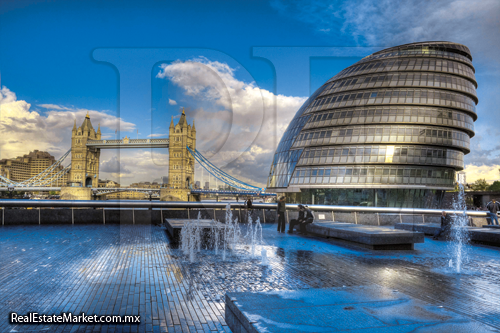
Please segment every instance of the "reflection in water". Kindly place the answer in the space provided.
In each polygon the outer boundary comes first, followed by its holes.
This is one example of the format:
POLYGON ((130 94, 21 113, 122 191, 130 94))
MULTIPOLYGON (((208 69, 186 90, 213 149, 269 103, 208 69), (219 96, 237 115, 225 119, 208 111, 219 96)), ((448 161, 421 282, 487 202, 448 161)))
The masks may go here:
MULTIPOLYGON (((469 271, 473 270, 484 273, 473 275, 458 275, 439 271, 449 260, 446 242, 429 242, 418 244, 416 251, 397 251, 383 252, 343 247, 324 239, 294 236, 278 237, 270 225, 263 225, 264 247, 267 250, 269 265, 262 265, 261 258, 252 258, 250 245, 242 246, 237 249, 238 255, 229 257, 226 262, 209 250, 201 250, 198 263, 189 263, 189 259, 179 255, 177 262, 183 271, 177 271, 180 279, 184 274, 186 298, 194 297, 196 302, 201 293, 206 300, 223 304, 225 293, 237 291, 249 292, 279 290, 293 290, 307 288, 319 288, 344 287, 375 284, 405 293, 411 296, 447 306, 459 310, 467 304, 468 309, 473 305, 477 313, 491 313, 491 303, 500 302, 500 279, 496 272, 500 269, 500 261, 498 251, 477 247, 471 247, 471 260, 463 268, 469 271), (189 279, 185 278, 188 273, 189 279)), ((171 250, 171 255, 176 255, 181 250, 171 250)), ((242 232, 246 233, 245 225, 242 225, 242 232)))
POLYGON ((278 257, 285 258, 285 250, 282 248, 277 248, 276 250, 276 254, 278 257))

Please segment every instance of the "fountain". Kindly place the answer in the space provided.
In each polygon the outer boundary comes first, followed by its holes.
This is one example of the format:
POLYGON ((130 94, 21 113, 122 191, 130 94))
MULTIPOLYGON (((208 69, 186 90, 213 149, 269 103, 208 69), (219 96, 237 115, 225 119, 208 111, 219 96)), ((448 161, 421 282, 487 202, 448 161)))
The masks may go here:
POLYGON ((467 209, 465 199, 464 186, 459 178, 459 191, 457 196, 453 203, 453 207, 455 211, 460 211, 461 213, 454 214, 450 230, 450 236, 451 240, 449 253, 453 256, 452 257, 449 262, 449 266, 453 269, 455 273, 461 273, 464 265, 468 260, 469 245, 470 237, 469 232, 467 228, 469 221, 466 211, 467 209))
MULTIPOLYGON (((251 258, 256 258, 257 246, 262 246, 262 226, 258 217, 254 223, 250 215, 248 218, 247 229, 244 238, 237 218, 233 219, 231 208, 229 203, 226 207, 226 222, 223 224, 212 219, 207 226, 207 221, 203 226, 200 222, 201 218, 201 212, 198 213, 198 219, 187 221, 181 231, 181 249, 184 256, 188 257, 191 263, 196 262, 196 254, 201 252, 203 243, 205 250, 213 250, 216 257, 219 253, 220 248, 222 251, 222 260, 226 261, 228 255, 236 257, 240 254, 242 246, 249 246, 251 258)), ((267 265, 267 252, 264 250, 265 255, 263 260, 267 265)))
POLYGON ((267 256, 267 250, 263 248, 262 247, 261 254, 261 264, 265 266, 267 266, 269 263, 267 256))

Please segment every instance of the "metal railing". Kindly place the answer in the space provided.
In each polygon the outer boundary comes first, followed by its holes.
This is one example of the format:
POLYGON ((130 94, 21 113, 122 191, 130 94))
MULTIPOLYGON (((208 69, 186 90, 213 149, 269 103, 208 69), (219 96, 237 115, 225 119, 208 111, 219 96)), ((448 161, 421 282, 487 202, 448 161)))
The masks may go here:
MULTIPOLYGON (((85 200, 26 200, 0 200, 0 207, 5 207, 12 208, 16 207, 55 208, 122 208, 154 208, 173 209, 178 208, 193 209, 198 208, 223 209, 229 203, 232 208, 246 208, 246 204, 242 202, 185 202, 130 200, 103 201, 85 200)), ((443 210, 448 214, 462 214, 463 211, 450 210, 446 209, 402 208, 380 207, 351 206, 307 205, 311 210, 319 212, 372 213, 377 213, 411 215, 420 215, 424 214, 433 215, 440 215, 443 210)), ((277 204, 273 203, 254 203, 251 209, 259 209, 272 210, 276 209, 277 204)), ((471 217, 487 217, 489 212, 483 211, 466 211, 465 213, 471 217)), ((296 210, 298 205, 296 204, 286 204, 287 210, 296 210)))

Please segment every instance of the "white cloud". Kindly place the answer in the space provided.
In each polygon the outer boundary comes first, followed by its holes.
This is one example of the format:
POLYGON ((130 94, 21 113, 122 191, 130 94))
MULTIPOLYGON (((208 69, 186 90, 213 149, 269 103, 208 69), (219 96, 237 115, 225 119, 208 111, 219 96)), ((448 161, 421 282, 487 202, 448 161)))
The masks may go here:
MULTIPOLYGON (((107 128, 113 132, 119 127, 123 131, 135 131, 135 124, 120 119, 105 112, 72 107, 68 107, 52 104, 37 105, 44 108, 44 112, 31 111, 31 105, 25 101, 17 99, 15 93, 4 87, 0 91, 0 158, 10 158, 26 154, 35 149, 47 151, 58 158, 70 148, 71 131, 75 118, 79 127, 88 112, 94 127, 100 122, 102 131, 107 128)), ((156 178, 168 175, 168 155, 165 149, 156 149, 152 151, 137 149, 139 150, 101 150, 100 179, 113 179, 123 185, 138 181, 153 181, 152 176, 156 178)), ((150 137, 161 136, 169 136, 164 134, 154 134, 150 137)), ((63 164, 66 165, 70 162, 68 158, 63 164)))
POLYGON ((488 182, 491 183, 495 181, 500 181, 500 165, 480 165, 480 166, 469 164, 471 165, 467 165, 463 171, 466 173, 466 179, 467 183, 472 183, 479 179, 484 179, 488 182))
POLYGON ((70 148, 71 129, 76 118, 78 127, 88 112, 93 124, 97 129, 97 124, 101 123, 101 130, 107 127, 113 131, 119 127, 123 131, 130 131, 134 129, 135 125, 101 111, 90 110, 78 108, 69 108, 62 106, 50 104, 43 104, 46 111, 40 113, 31 109, 31 104, 23 100, 17 100, 15 93, 4 86, 0 91, 0 158, 11 158, 26 154, 35 149, 48 151, 57 158, 70 148))
POLYGON ((235 70, 227 64, 208 60, 203 57, 192 61, 178 62, 161 65, 161 70, 156 77, 168 79, 181 88, 185 94, 196 100, 204 102, 205 107, 192 110, 187 108, 186 114, 196 119, 197 139, 197 148, 216 165, 238 179, 246 180, 254 184, 263 185, 266 181, 276 146, 291 120, 306 98, 276 95, 269 91, 258 88, 254 82, 249 83, 236 79, 235 70))
POLYGON ((168 105, 177 105, 177 102, 175 100, 169 99, 168 103, 170 104, 168 105))
POLYGON ((307 23, 319 31, 334 34, 337 41, 342 38, 351 45, 356 42, 360 45, 381 46, 394 45, 429 40, 446 40, 464 44, 471 48, 474 53, 485 55, 498 62, 500 46, 500 37, 498 33, 500 26, 500 1, 494 0, 449 0, 433 1, 409 0, 402 2, 398 0, 382 0, 378 1, 368 0, 337 1, 323 0, 300 0, 292 2, 274 0, 271 4, 279 12, 307 23))
POLYGON ((70 110, 70 108, 54 104, 38 104, 37 106, 41 107, 45 109, 60 110, 70 110))
POLYGON ((157 178, 168 175, 168 153, 166 153, 166 149, 162 150, 149 150, 135 149, 133 150, 121 150, 119 153, 115 150, 101 150, 100 179, 111 179, 123 185, 127 185, 133 182, 144 181, 151 181, 157 178))
POLYGON ((151 134, 147 136, 151 138, 158 137, 168 137, 168 134, 166 133, 159 133, 157 134, 151 134))

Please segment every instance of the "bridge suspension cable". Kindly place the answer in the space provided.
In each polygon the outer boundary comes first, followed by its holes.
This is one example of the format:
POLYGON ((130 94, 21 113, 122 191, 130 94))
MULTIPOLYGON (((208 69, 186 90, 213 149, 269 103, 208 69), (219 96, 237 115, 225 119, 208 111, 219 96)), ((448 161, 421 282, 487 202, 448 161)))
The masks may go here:
POLYGON ((211 175, 217 179, 230 186, 236 188, 249 191, 256 191, 260 192, 266 190, 246 183, 233 177, 220 169, 214 165, 203 156, 200 152, 195 149, 194 151, 187 145, 187 150, 191 153, 197 162, 211 175))
POLYGON ((51 177, 40 181, 39 182, 31 183, 30 186, 46 186, 58 180, 71 170, 71 164, 70 164, 64 168, 58 172, 58 173, 51 177))

